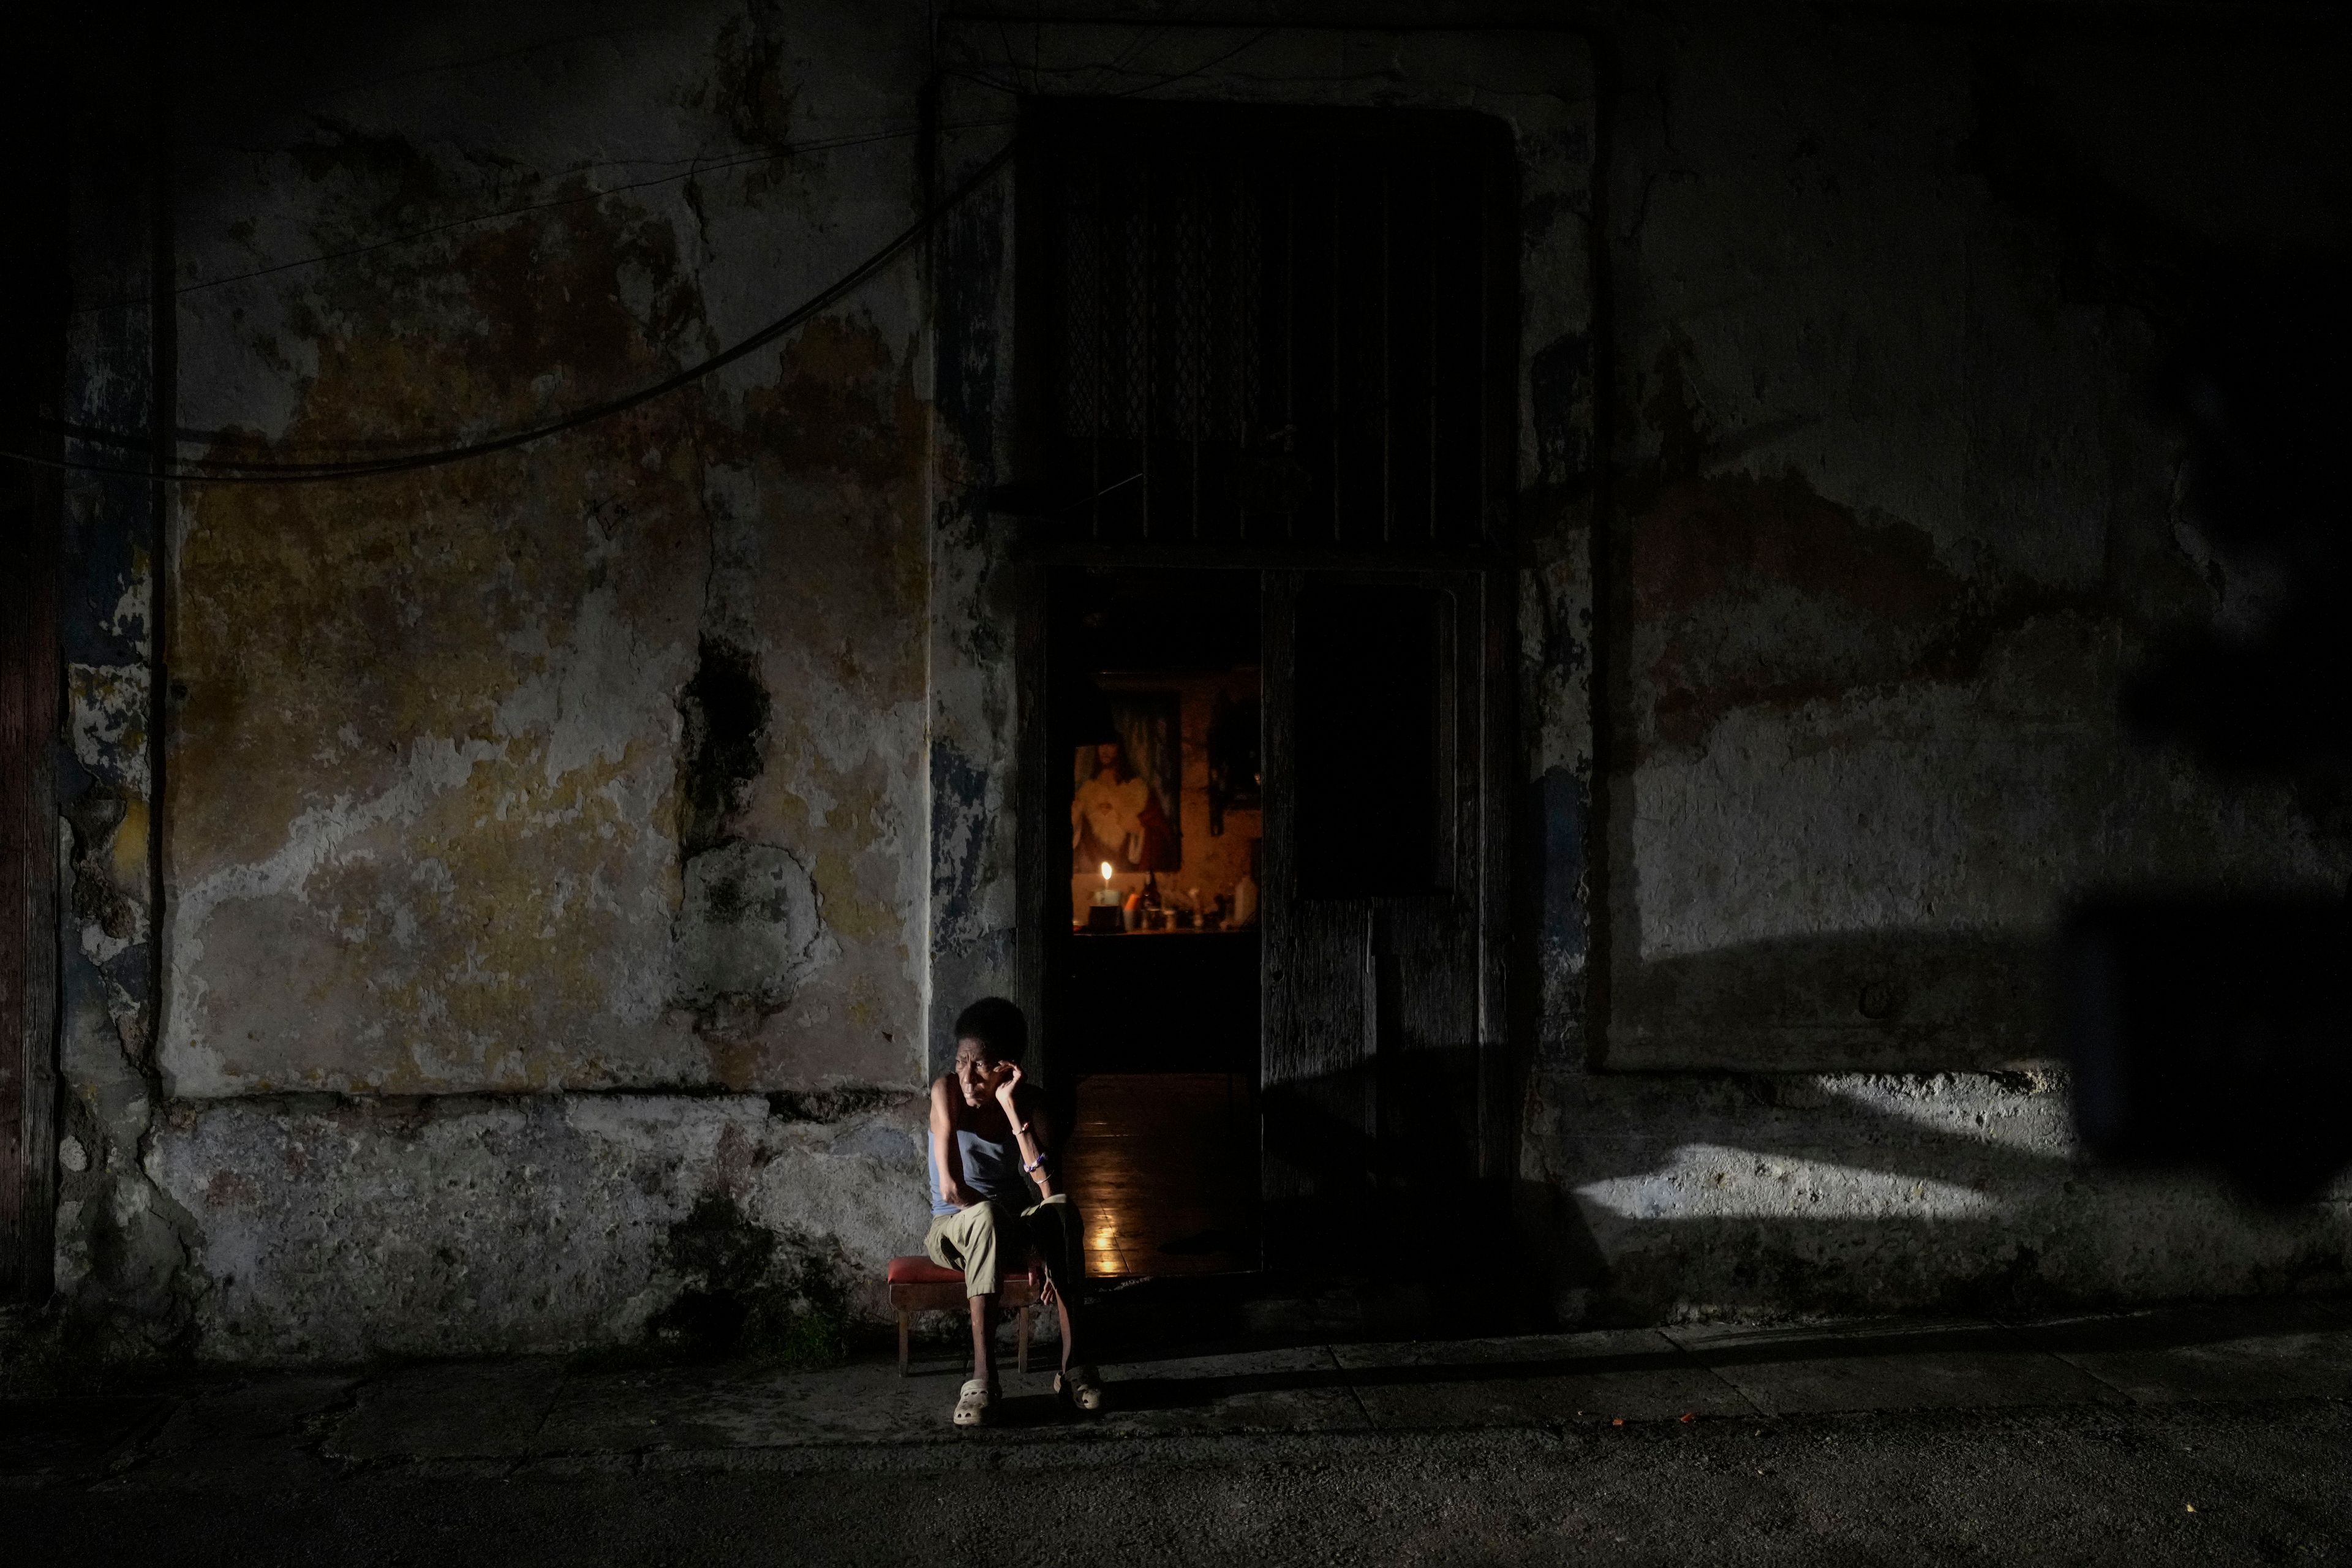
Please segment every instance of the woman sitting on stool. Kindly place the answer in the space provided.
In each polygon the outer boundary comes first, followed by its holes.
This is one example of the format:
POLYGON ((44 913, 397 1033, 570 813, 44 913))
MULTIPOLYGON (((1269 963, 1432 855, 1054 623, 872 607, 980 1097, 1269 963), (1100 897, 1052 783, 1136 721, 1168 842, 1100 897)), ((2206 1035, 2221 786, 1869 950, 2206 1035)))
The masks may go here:
POLYGON ((1011 1001, 991 996, 971 1004, 958 1016, 955 1068, 930 1086, 929 1165, 933 1184, 933 1215, 925 1248, 932 1262, 964 1272, 973 1340, 974 1376, 963 1384, 952 1416, 956 1426, 984 1425, 998 1396, 993 1342, 1001 1275, 1007 1264, 1035 1256, 1045 1275, 1041 1298, 1053 1302, 1059 1321, 1062 1363, 1055 1392, 1080 1411, 1101 1409, 1104 1389, 1093 1367, 1076 1361, 1077 1295, 1083 1280, 1080 1220, 1075 1206, 1058 1187, 1045 1151, 1047 1142, 1045 1108, 1024 1082, 1019 1062, 1026 1043, 1025 1017, 1011 1001))

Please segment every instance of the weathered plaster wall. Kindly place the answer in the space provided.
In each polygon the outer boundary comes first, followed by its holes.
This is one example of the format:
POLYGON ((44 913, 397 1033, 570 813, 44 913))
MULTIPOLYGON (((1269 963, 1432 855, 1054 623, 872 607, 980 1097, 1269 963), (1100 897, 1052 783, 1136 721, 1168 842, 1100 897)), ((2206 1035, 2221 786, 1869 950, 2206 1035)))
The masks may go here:
MULTIPOLYGON (((119 1351, 163 1343, 244 1357, 571 1344, 634 1336, 693 1279, 660 1258, 708 1201, 743 1202, 824 1303, 871 1312, 861 1282, 922 1223, 910 1138, 816 1173, 788 1153, 859 1136, 807 1095, 901 1098, 920 1082, 925 952, 923 331, 919 252, 772 347, 659 402, 514 453, 361 481, 180 487, 168 521, 163 1005, 149 994, 148 598, 154 577, 141 482, 82 484, 84 608, 73 620, 75 953, 59 1255, 63 1295, 119 1351), (694 1091, 671 1100, 510 1098, 646 1089, 694 1091), (741 1160, 767 1171, 768 1199, 744 1186, 741 1160), (452 1184, 454 1148, 481 1162, 452 1184)), ((634 390, 742 338, 844 274, 916 216, 925 37, 919 15, 799 14, 752 4, 516 8, 464 19, 347 18, 191 43, 169 127, 177 411, 193 455, 304 461, 449 445, 634 390)), ((143 307, 87 315, 76 357, 88 423, 142 430, 148 367, 143 307)), ((80 211, 79 300, 145 300, 147 220, 133 181, 92 188, 80 211)))
MULTIPOLYGON (((2244 615, 2254 593, 2172 504, 2178 451, 2136 395, 2162 330, 2063 215, 2110 189, 2211 241, 2341 237, 2281 189, 2254 204, 2179 121, 2298 146, 2252 103, 2210 104, 2117 43, 2137 23, 2099 11, 2021 40, 1907 9, 1684 7, 1594 15, 1606 136, 1580 37, 1518 34, 1369 47, 1370 15, 1260 58, 1186 28, 968 29, 941 104, 948 188, 1002 146, 1011 101, 990 61, 1079 88, 1283 101, 1456 103, 1528 118, 1519 616, 1533 919, 1522 1205, 1567 1317, 2116 1299, 2343 1283, 2347 1205, 2255 1221, 2205 1184, 2092 1176, 2073 1161, 2062 1084, 2042 1067, 1969 1073, 2038 1049, 2033 943, 2063 890, 2097 875, 2344 875, 2342 830, 2284 786, 2231 791, 2124 742, 2108 719, 2119 669, 2167 617, 2244 615), (1612 301, 1593 335, 1587 163, 1603 160, 1612 301), (2089 173, 2054 200, 2021 185, 2006 144, 2089 173), (1599 630, 1590 510, 1615 498, 1599 630), (1612 955, 1606 997, 1587 986, 1586 952, 1612 955)), ((802 331, 672 399, 517 454, 364 483, 182 490, 158 551, 141 481, 77 483, 67 857, 71 881, 58 1254, 63 1299, 112 1349, 276 1360, 824 1334, 921 1226, 913 1090, 963 997, 1016 984, 1014 581, 987 501, 1008 407, 1010 201, 989 186, 936 236, 937 319, 914 265, 890 271, 802 331), (166 748, 153 811, 151 595, 162 582, 166 748), (165 930, 149 930, 157 833, 165 930)), ((916 113, 929 59, 919 14, 710 4, 520 10, 425 27, 353 18, 307 53, 223 41, 191 59, 173 157, 179 418, 217 456, 260 443, 279 459, 491 431, 643 384, 741 336, 843 272, 917 213, 916 113)), ((87 176, 77 287, 90 303, 146 294, 138 178, 87 176)), ((139 428, 152 359, 135 315, 78 317, 76 405, 89 423, 139 428)), ((2317 154, 2296 191, 2343 194, 2317 154)))
POLYGON ((1726 1316, 1918 1310, 2021 1312, 2174 1299, 2345 1289, 2352 1235, 2352 1180, 2326 1200, 2283 1212, 2255 1209, 2217 1181, 2087 1169, 2075 1152, 2063 1073, 2045 1070, 1991 1074, 1584 1075, 1549 1082, 1528 1128, 1542 1214, 1553 1239, 1551 1305, 1567 1321, 1652 1321, 1726 1316))
MULTIPOLYGON (((175 522, 170 890, 173 965, 162 1066, 176 1098, 289 1089, 437 1092, 682 1083, 761 1089, 845 1081, 912 1084, 922 916, 906 847, 919 840, 921 664, 908 635, 923 606, 914 279, 905 268, 771 351, 670 399, 520 453, 362 482, 192 489, 175 522)), ((908 220, 916 184, 911 135, 826 152, 786 149, 908 124, 920 38, 835 18, 812 37, 768 8, 710 5, 638 23, 627 41, 554 42, 509 61, 330 94, 246 132, 270 152, 206 155, 183 176, 183 278, 208 280, 383 233, 451 226, 428 237, 187 295, 182 309, 182 418, 226 450, 257 438, 281 455, 505 428, 638 386, 732 342, 813 292, 908 220), (565 199, 632 173, 673 178, 594 200, 565 199), (482 223, 469 215, 537 199, 541 209, 482 223), (674 178, 681 166, 749 159, 728 170, 674 178)))
POLYGON ((201 1235, 192 1262, 205 1280, 195 1317, 205 1354, 227 1360, 352 1362, 378 1356, 532 1352, 637 1343, 693 1352, 783 1344, 821 1352, 847 1319, 885 1315, 877 1259, 896 1255, 928 1222, 928 1206, 915 1181, 923 1104, 916 1096, 801 1100, 739 1095, 577 1095, 516 1097, 444 1096, 347 1100, 298 1095, 177 1105, 157 1125, 148 1168, 201 1235))
MULTIPOLYGON (((109 1330, 108 1349, 133 1355, 185 1348, 192 1328, 185 1268, 190 1226, 144 1170, 145 1139, 163 1098, 155 1050, 154 846, 156 828, 152 688, 158 526, 152 488, 117 450, 76 441, 67 450, 80 462, 133 472, 67 474, 64 488, 65 563, 59 606, 67 727, 59 779, 60 978, 55 1282, 59 1298, 109 1330)), ((68 323, 65 409, 78 424, 144 433, 155 415, 157 353, 148 300, 157 237, 154 152, 128 93, 92 96, 76 118, 68 203, 73 309, 68 323)))
MULTIPOLYGON (((2168 625, 2258 617, 2261 577, 2215 551, 2179 500, 2183 447, 2155 411, 2150 382, 2220 266, 2352 239, 2342 124, 2317 119, 2344 39, 2326 23, 2206 11, 1934 14, 1888 7, 1685 6, 1612 18, 1612 265, 1617 475, 1605 719, 1614 745, 1597 842, 1608 907, 1591 910, 1610 967, 1598 1074, 1547 1052, 1530 1093, 1525 1166, 1557 1250, 1556 1305, 1571 1317, 2033 1305, 2317 1288, 2352 1283, 2352 1187, 2286 1214, 2254 1214, 2213 1183, 2092 1172, 2078 1157, 2050 1033, 2046 939, 2067 897, 2105 882, 2345 886, 2352 844, 2326 780, 2222 780, 2126 735, 2117 715, 2125 674, 2168 625)), ((1571 970, 1546 957, 1548 995, 1571 970)))
MULTIPOLYGON (((2194 257, 2195 180, 2136 231, 2115 228, 2116 152, 2087 144, 2082 127, 2196 117, 2249 163, 2322 159, 2321 148, 2235 100, 2289 40, 2231 40, 2202 92, 2150 71, 2143 28, 2060 18, 2037 26, 1832 11, 1810 28, 1768 11, 1697 9, 1680 37, 1628 28, 1618 336, 1624 421, 1618 762, 1611 793, 1612 1065, 1947 1068, 1994 1064, 2048 1052, 2037 952, 2065 898, 2097 885, 2168 879, 2344 886, 2352 843, 2286 781, 2229 785, 2122 732, 2122 677, 2165 627, 2221 614, 2233 588, 2178 500, 2182 446, 2154 413, 2150 389, 2179 314, 2073 259, 2087 238, 2194 257), (2008 160, 2071 192, 2074 211, 2032 201, 2008 160), (2123 32, 2142 41, 2111 58, 2095 41, 2123 32)), ((2186 48, 2221 24, 2176 17, 2158 28, 2186 48)))

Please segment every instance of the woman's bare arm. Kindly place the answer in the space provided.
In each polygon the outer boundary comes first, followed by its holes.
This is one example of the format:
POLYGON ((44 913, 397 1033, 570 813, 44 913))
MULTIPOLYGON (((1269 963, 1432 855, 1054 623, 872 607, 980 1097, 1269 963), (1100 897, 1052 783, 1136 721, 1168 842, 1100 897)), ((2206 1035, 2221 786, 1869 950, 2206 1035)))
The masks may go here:
POLYGON ((1006 1078, 996 1089, 996 1097, 1012 1129, 1020 1152, 1023 1167, 1038 1189, 1041 1198, 1054 1196, 1057 1188, 1051 1170, 1044 1156, 1045 1116, 1042 1104, 1034 1105, 1030 1119, 1024 1120, 1016 1094, 1024 1077, 1018 1063, 1011 1065, 1006 1078))
POLYGON ((938 1176, 938 1190, 941 1197, 960 1209, 971 1206, 975 1200, 962 1185, 960 1152, 956 1142, 950 1085, 943 1077, 934 1082, 930 1098, 929 1128, 930 1163, 938 1176))

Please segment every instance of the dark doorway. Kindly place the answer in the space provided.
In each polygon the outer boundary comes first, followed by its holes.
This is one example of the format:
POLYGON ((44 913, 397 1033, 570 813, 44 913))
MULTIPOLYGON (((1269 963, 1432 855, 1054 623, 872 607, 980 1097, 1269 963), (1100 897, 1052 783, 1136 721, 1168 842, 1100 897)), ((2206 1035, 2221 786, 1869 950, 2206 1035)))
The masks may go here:
MULTIPOLYGON (((1076 1131, 1067 1160, 1102 1272, 1136 1276, 1242 1268, 1345 1272, 1376 1255, 1370 1233, 1403 1215, 1417 1235, 1492 1238, 1514 1159, 1503 966, 1511 604, 1509 524, 1517 426, 1517 178, 1508 128, 1474 113, 1047 101, 1027 107, 1019 181, 1016 410, 1011 480, 993 494, 1034 566, 1023 615, 1024 819, 1024 910, 1041 935, 1024 961, 1046 1005, 1053 1083, 1076 1131), (1216 795, 1222 847, 1254 841, 1255 921, 1214 902, 1239 872, 1197 876, 1212 752, 1226 757, 1216 795), (1168 771, 1171 732, 1199 751, 1200 803, 1168 771)), ((1457 1269, 1458 1249, 1431 1246, 1430 1267, 1457 1269)))
POLYGON ((1268 981, 1260 1069, 1269 1255, 1295 1264, 1328 1263, 1367 1255, 1369 1234, 1406 1218, 1417 1235, 1462 1238, 1492 1224, 1509 1161, 1500 952, 1501 826, 1492 799, 1499 775, 1498 592, 1491 575, 1472 571, 1267 572, 1263 585, 1266 737, 1265 970, 1268 981))
POLYGON ((1047 100, 1030 109, 1020 167, 1018 502, 1062 540, 1118 549, 1248 548, 1457 554, 1501 545, 1512 470, 1517 206, 1510 132, 1501 121, 1462 111, 1311 110, 1047 100))
MULTIPOLYGON (((54 1251, 56 1057, 59 1000, 58 773, 64 673, 58 632, 66 510, 60 472, 34 463, 0 460, 0 1307, 45 1300, 51 1292, 54 1251)), ((0 420, 19 449, 60 458, 64 448, 53 433, 64 394, 67 334, 65 138, 55 102, 38 91, 30 68, 0 100, 0 112, 25 177, 14 187, 11 223, 0 231, 0 293, 10 304, 0 327, 0 420)), ((18 43, 17 58, 29 63, 40 58, 40 45, 18 43)))
POLYGON ((1065 569, 1049 584, 1049 760, 1057 803, 1045 853, 1049 883, 1067 883, 1049 947, 1046 1024, 1057 1090, 1071 1133, 1063 1153, 1066 1177, 1087 1219, 1089 1273, 1113 1278, 1225 1272, 1256 1267, 1261 789, 1257 574, 1244 571, 1065 569))

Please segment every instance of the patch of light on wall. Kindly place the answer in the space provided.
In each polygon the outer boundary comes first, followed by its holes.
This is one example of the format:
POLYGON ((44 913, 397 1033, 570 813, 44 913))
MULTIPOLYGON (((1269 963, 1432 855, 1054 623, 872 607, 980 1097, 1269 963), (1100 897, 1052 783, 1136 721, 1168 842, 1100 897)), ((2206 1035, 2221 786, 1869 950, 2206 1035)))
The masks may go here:
POLYGON ((1873 1116, 1904 1122, 1942 1138, 2027 1152, 2042 1160, 2064 1161, 2074 1149, 2070 1101, 2061 1077, 2045 1079, 2031 1094, 1995 1085, 1986 1075, 1955 1073, 1911 1076, 1836 1075, 1818 1079, 1822 1091, 1873 1116))
POLYGON ((1833 1218, 1863 1217, 1944 1218, 1990 1216, 2003 1206, 1992 1195, 1952 1182, 1707 1143, 1681 1145, 1659 1169, 1583 1184, 1575 1189, 1584 1202, 1630 1220, 1669 1220, 1690 1217, 1833 1218))

